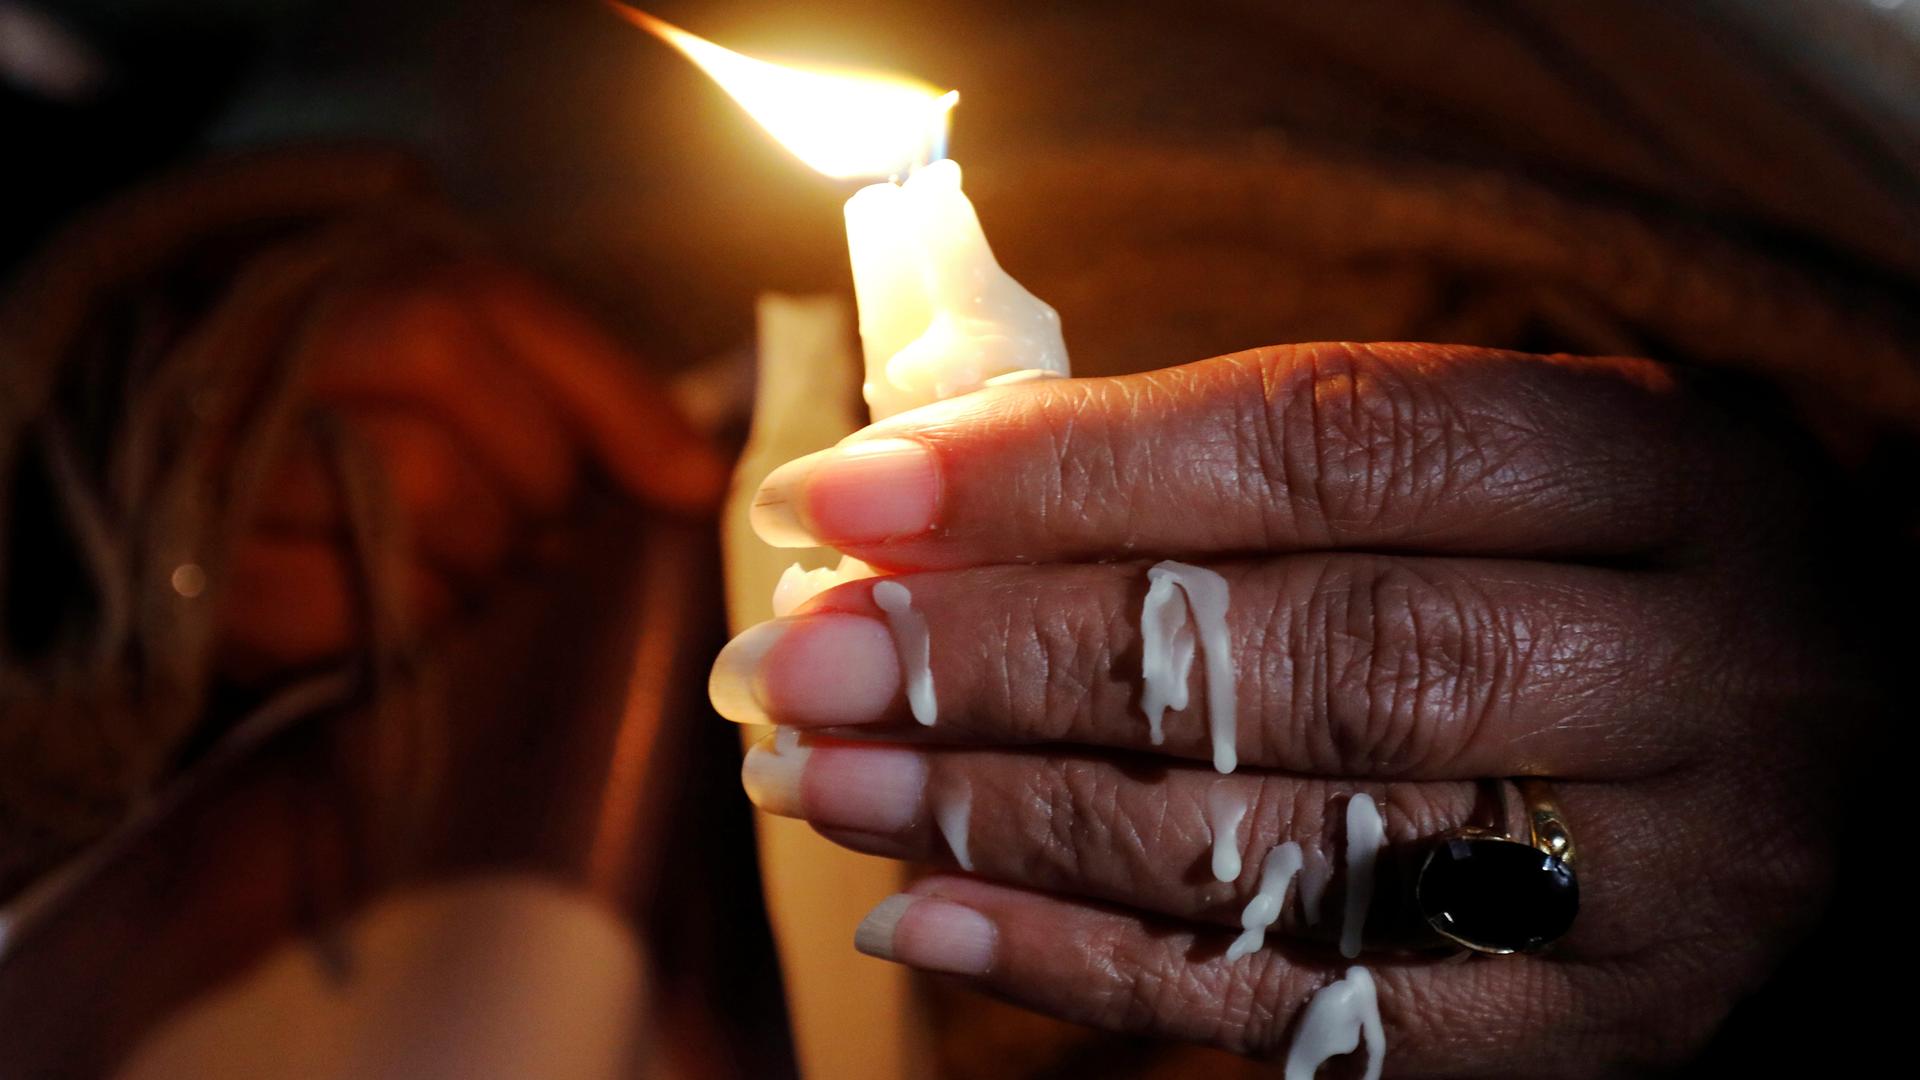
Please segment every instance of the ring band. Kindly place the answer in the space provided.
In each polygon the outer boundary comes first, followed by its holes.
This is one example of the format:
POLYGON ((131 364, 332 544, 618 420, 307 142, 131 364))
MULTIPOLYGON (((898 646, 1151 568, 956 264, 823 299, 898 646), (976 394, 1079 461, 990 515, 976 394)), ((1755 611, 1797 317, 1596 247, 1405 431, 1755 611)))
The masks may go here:
POLYGON ((1569 930, 1580 905, 1575 867, 1576 847, 1571 829, 1548 782, 1535 778, 1515 778, 1513 782, 1526 816, 1526 840, 1482 825, 1467 825, 1436 838, 1421 861, 1414 880, 1414 906, 1432 930, 1451 943, 1476 953, 1495 955, 1539 952, 1549 947, 1569 930))
POLYGON ((1537 850, 1556 857, 1570 868, 1576 862, 1576 850, 1571 831, 1549 783, 1537 777, 1521 777, 1512 780, 1526 810, 1530 841, 1537 850))

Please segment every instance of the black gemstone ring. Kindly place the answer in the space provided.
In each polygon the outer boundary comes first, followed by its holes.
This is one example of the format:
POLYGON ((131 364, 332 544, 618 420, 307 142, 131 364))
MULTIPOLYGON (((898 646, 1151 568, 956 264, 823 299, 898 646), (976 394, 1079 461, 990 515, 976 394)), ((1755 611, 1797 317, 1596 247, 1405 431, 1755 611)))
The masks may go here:
POLYGON ((1523 777, 1514 781, 1526 810, 1529 838, 1524 841, 1491 829, 1469 826, 1438 837, 1420 864, 1414 886, 1416 907, 1429 926, 1446 940, 1475 952, 1499 955, 1536 952, 1546 948, 1569 931, 1579 907, 1578 883, 1574 868, 1575 851, 1571 833, 1546 781, 1523 777))

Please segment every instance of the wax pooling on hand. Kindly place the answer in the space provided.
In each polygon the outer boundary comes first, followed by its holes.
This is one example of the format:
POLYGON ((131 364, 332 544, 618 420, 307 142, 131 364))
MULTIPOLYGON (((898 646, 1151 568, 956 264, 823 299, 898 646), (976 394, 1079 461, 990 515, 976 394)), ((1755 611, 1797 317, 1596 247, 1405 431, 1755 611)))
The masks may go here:
POLYGON ((1236 768, 1237 689, 1226 621, 1230 598, 1227 580, 1211 570, 1174 561, 1163 561, 1150 568, 1148 598, 1142 609, 1142 640, 1143 704, 1156 745, 1160 740, 1162 715, 1167 707, 1182 708, 1187 702, 1186 683, 1196 648, 1205 663, 1208 717, 1215 769, 1228 774, 1236 768), (1183 645, 1181 631, 1191 624, 1183 645))
POLYGON ((930 636, 925 616, 913 609, 911 592, 903 585, 893 580, 883 580, 873 585, 872 598, 886 616, 905 676, 906 692, 913 717, 922 726, 933 726, 937 718, 937 706, 930 667, 930 636))
POLYGON ((1206 805, 1206 816, 1211 838, 1211 869, 1217 881, 1230 882, 1237 880, 1243 866, 1237 839, 1238 827, 1247 810, 1246 800, 1242 795, 1230 789, 1229 782, 1216 782, 1209 790, 1206 805))
POLYGON ((957 863, 962 869, 970 872, 974 869, 969 850, 969 836, 971 797, 971 787, 963 781, 960 786, 936 799, 934 814, 937 826, 957 863))
POLYGON ((1379 1013, 1375 982, 1367 968, 1355 966, 1342 979, 1320 989, 1307 1004, 1286 1059, 1283 1080, 1313 1080, 1322 1065, 1333 1058, 1356 1051, 1364 1038, 1367 1058, 1364 1080, 1377 1080, 1382 1074, 1385 1050, 1384 1032, 1379 1013))
POLYGON ((1278 919, 1290 883, 1302 864, 1302 852, 1297 842, 1288 842, 1273 847, 1263 860, 1258 891, 1245 907, 1241 917, 1243 930, 1226 952, 1227 961, 1236 961, 1264 947, 1266 930, 1278 919))
POLYGON ((1347 806, 1345 856, 1346 875, 1345 902, 1340 951, 1347 958, 1357 957, 1360 951, 1362 933, 1371 899, 1375 862, 1384 838, 1383 821, 1374 800, 1364 793, 1352 796, 1347 806))

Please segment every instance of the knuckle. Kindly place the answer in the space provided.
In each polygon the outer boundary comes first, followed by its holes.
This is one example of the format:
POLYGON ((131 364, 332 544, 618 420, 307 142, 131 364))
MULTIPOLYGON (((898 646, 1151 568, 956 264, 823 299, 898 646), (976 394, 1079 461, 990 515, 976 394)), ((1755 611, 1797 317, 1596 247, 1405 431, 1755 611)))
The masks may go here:
POLYGON ((1291 998, 1294 966, 1267 951, 1233 964, 1192 964, 1165 950, 1156 950, 1151 956, 1119 957, 1116 982, 1104 999, 1102 1011, 1112 1027, 1126 1033, 1147 1033, 1213 1045, 1254 1057, 1268 1056, 1283 1048, 1296 1003, 1291 998))
POLYGON ((1218 984, 1225 976, 1209 968, 1190 964, 1159 942, 1144 942, 1124 923, 1108 923, 1086 931, 1077 943, 1087 966, 1078 981, 1090 1022, 1124 1034, 1150 1034, 1204 1040, 1218 1028, 1221 994, 1218 984))
POLYGON ((1100 591, 1065 588, 1074 595, 1063 597, 1057 589, 1033 589, 1030 575, 1017 572, 996 591, 1004 602, 993 606, 1001 612, 991 632, 979 636, 982 640, 995 642, 994 650, 979 654, 995 705, 1018 737, 1038 742, 1064 738, 1093 722, 1105 710, 1125 709, 1125 703, 1107 700, 1106 657, 1118 611, 1110 610, 1100 591))
POLYGON ((965 638, 969 643, 982 708, 973 711, 973 723, 987 734, 1000 723, 1016 729, 1006 733, 1013 738, 1045 737, 1046 732, 1039 727, 1047 714, 1046 702, 1053 693, 1054 674, 1058 666, 1058 647, 1049 628, 1060 615, 1042 610, 1017 590, 997 581, 979 595, 996 602, 983 609, 994 612, 990 622, 965 638))
POLYGON ((1072 759, 1051 759, 1031 773, 1028 790, 1021 794, 1024 804, 1032 808, 1024 872, 1026 879, 1050 887, 1066 887, 1084 891, 1092 880, 1095 859, 1109 863, 1104 869, 1120 880, 1137 880, 1159 863, 1153 838, 1120 803, 1120 782, 1112 771, 1089 762, 1072 759))
POLYGON ((1458 364, 1438 364, 1431 348, 1413 354, 1389 348, 1341 344, 1265 352, 1250 360, 1261 382, 1261 393, 1245 395, 1263 414, 1246 418, 1248 473, 1264 478, 1270 488, 1261 494, 1287 514, 1295 531, 1316 522, 1326 533, 1418 514, 1471 488, 1526 482, 1514 462, 1541 434, 1526 421, 1527 410, 1507 409, 1498 413, 1472 408, 1459 392, 1462 379, 1446 377, 1458 364))
POLYGON ((1196 993, 1194 974, 1164 957, 1155 956, 1126 964, 1120 991, 1111 1000, 1111 1012, 1116 1029, 1126 1033, 1153 1033, 1164 1031, 1173 1018, 1190 1017, 1205 1010, 1207 1002, 1204 993, 1196 993))
POLYGON ((1260 950, 1245 960, 1229 966, 1216 995, 1219 1003, 1216 1024, 1209 1041, 1252 1058, 1272 1057, 1284 1051, 1295 1014, 1303 1003, 1297 989, 1297 967, 1271 950, 1260 950))
POLYGON ((1132 471, 1131 455, 1137 448, 1134 441, 1126 437, 1129 415, 1140 406, 1132 391, 1124 386, 1107 386, 1102 393, 1092 393, 1065 398, 1044 429, 1051 466, 1041 474, 1049 480, 1034 503, 1061 520, 1100 520, 1113 492, 1126 489, 1123 478, 1132 471))
POLYGON ((1442 763, 1471 746, 1518 678, 1531 645, 1489 598, 1462 579, 1431 574, 1404 559, 1332 560, 1300 616, 1306 624, 1293 634, 1295 670, 1316 673, 1305 683, 1316 699, 1295 713, 1319 719, 1317 732, 1299 732, 1324 758, 1326 767, 1349 771, 1363 764, 1389 769, 1442 763))
MULTIPOLYGON (((1065 763, 1050 760, 1045 767, 1034 770, 1027 781, 1027 789, 1020 793, 1020 804, 1030 808, 1027 842, 1023 845, 1025 866, 1021 867, 1026 880, 1054 885, 1079 873, 1079 842, 1082 835, 1082 814, 1074 793, 1068 789, 1065 763)), ((1087 824, 1095 830, 1102 825, 1096 820, 1087 824)))

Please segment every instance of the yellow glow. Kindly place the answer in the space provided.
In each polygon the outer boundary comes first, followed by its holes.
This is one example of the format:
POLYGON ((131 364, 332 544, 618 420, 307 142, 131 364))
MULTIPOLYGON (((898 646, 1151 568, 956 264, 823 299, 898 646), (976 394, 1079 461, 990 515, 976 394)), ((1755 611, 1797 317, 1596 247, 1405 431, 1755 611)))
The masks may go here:
POLYGON ((785 66, 735 53, 642 12, 614 5, 620 14, 664 40, 701 68, 792 153, 822 174, 841 179, 889 177, 943 151, 948 113, 959 98, 957 91, 942 92, 917 80, 888 74, 785 66))

